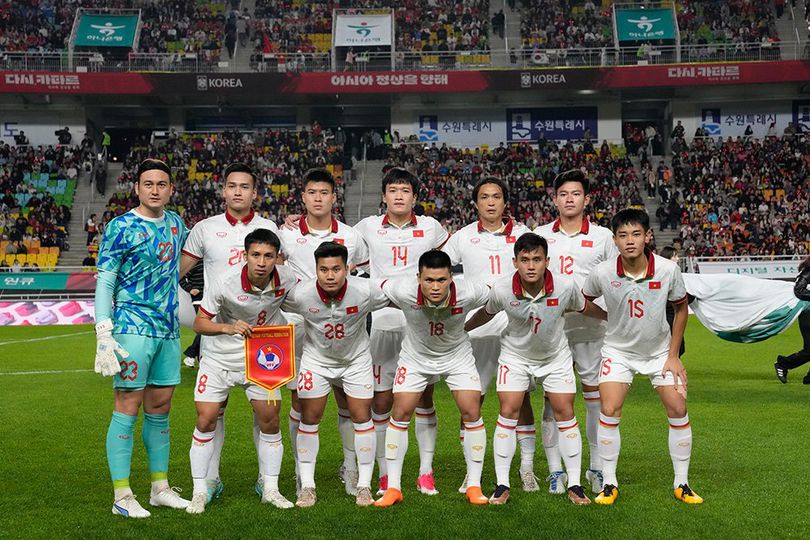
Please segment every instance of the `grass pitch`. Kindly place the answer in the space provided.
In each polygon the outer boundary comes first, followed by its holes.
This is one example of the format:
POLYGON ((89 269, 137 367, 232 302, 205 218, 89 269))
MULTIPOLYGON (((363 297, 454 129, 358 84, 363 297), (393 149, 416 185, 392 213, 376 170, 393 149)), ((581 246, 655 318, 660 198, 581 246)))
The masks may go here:
MULTIPOLYGON (((242 537, 327 538, 502 537, 706 538, 803 537, 810 534, 810 504, 807 500, 810 421, 810 387, 800 384, 804 371, 791 372, 790 385, 779 384, 771 368, 776 355, 794 352, 802 344, 797 327, 762 344, 742 345, 720 341, 690 317, 685 360, 690 375, 689 412, 694 432, 694 450, 690 475, 690 485, 707 500, 701 507, 690 507, 673 499, 671 487, 672 469, 667 449, 667 424, 664 412, 647 380, 638 378, 623 410, 620 471, 621 495, 615 507, 575 507, 564 497, 541 493, 523 494, 516 476, 517 458, 513 466, 513 497, 504 507, 472 507, 455 491, 465 475, 458 439, 458 414, 445 385, 437 387, 436 402, 440 425, 435 463, 438 497, 418 495, 413 485, 418 471, 417 445, 413 436, 403 475, 405 503, 390 509, 357 509, 336 476, 343 456, 332 401, 321 426, 321 444, 317 472, 319 503, 312 509, 279 510, 260 504, 252 488, 257 472, 250 410, 241 390, 232 392, 226 420, 226 439, 222 460, 223 497, 200 515, 147 506, 149 486, 145 452, 136 432, 131 485, 153 517, 146 520, 127 520, 111 515, 112 490, 105 458, 105 437, 113 402, 110 381, 92 372, 95 342, 91 327, 0 328, 0 536, 17 538, 242 537)), ((191 495, 188 449, 194 424, 193 387, 195 372, 184 367, 171 415, 172 439, 170 481, 191 495)), ((489 438, 483 490, 489 495, 494 484, 491 439, 497 408, 494 392, 483 408, 489 438)), ((285 452, 280 490, 294 500, 294 476, 286 423, 282 421, 285 452)), ((538 430, 537 474, 543 478, 546 468, 538 430)), ((584 439, 584 406, 579 398, 576 409, 584 439)), ((540 396, 533 396, 539 419, 540 396)), ((193 338, 184 330, 183 346, 193 338)))

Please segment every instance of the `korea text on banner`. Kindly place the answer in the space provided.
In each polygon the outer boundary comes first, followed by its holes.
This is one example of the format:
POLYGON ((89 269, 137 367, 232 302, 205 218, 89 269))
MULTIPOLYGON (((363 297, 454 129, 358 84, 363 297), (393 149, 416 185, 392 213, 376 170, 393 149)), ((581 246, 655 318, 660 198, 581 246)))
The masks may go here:
POLYGON ((391 15, 346 15, 338 14, 335 23, 335 30, 334 45, 342 47, 351 46, 390 46, 392 42, 391 26, 391 15))
POLYGON ((291 380, 296 376, 295 358, 294 325, 285 325, 281 326, 254 327, 251 337, 245 339, 245 375, 247 380, 269 391, 273 391, 291 380))
POLYGON ((663 40, 672 40, 676 38, 674 17, 672 9, 617 9, 615 13, 619 42, 634 41, 663 40))
POLYGON ((82 14, 78 22, 78 27, 76 31, 75 45, 81 47, 85 46, 96 47, 132 47, 137 29, 138 15, 112 15, 82 14))

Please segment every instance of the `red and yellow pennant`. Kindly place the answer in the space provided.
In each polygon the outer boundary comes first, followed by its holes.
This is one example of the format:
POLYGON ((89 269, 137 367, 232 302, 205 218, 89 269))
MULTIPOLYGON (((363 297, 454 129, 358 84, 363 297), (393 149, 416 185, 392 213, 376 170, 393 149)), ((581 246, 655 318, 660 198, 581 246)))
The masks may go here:
POLYGON ((294 325, 284 325, 282 326, 265 326, 255 327, 251 337, 245 339, 245 374, 247 380, 271 392, 284 385, 296 376, 294 325))

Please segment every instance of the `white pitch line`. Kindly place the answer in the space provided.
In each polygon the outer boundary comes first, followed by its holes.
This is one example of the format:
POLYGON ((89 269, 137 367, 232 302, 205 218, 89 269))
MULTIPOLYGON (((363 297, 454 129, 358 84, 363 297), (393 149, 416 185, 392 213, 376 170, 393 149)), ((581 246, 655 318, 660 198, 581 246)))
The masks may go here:
POLYGON ((77 332, 52 336, 43 337, 8 341, 0 342, 0 346, 23 343, 27 343, 58 339, 65 337, 71 337, 75 336, 93 334, 94 332, 86 331, 88 332, 77 332))
POLYGON ((0 376, 27 375, 54 374, 75 373, 92 372, 95 370, 87 369, 79 369, 75 370, 45 370, 31 371, 9 372, 0 372, 0 376))

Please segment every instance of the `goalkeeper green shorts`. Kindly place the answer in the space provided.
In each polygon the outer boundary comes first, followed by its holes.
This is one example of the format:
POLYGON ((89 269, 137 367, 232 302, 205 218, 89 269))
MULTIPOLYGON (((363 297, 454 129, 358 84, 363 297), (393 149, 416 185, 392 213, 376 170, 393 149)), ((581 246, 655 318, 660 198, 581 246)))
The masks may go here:
POLYGON ((113 385, 114 389, 139 390, 149 386, 174 386, 180 383, 180 339, 153 338, 132 334, 119 334, 113 333, 113 338, 129 353, 129 357, 125 359, 120 358, 121 371, 113 377, 113 385))

